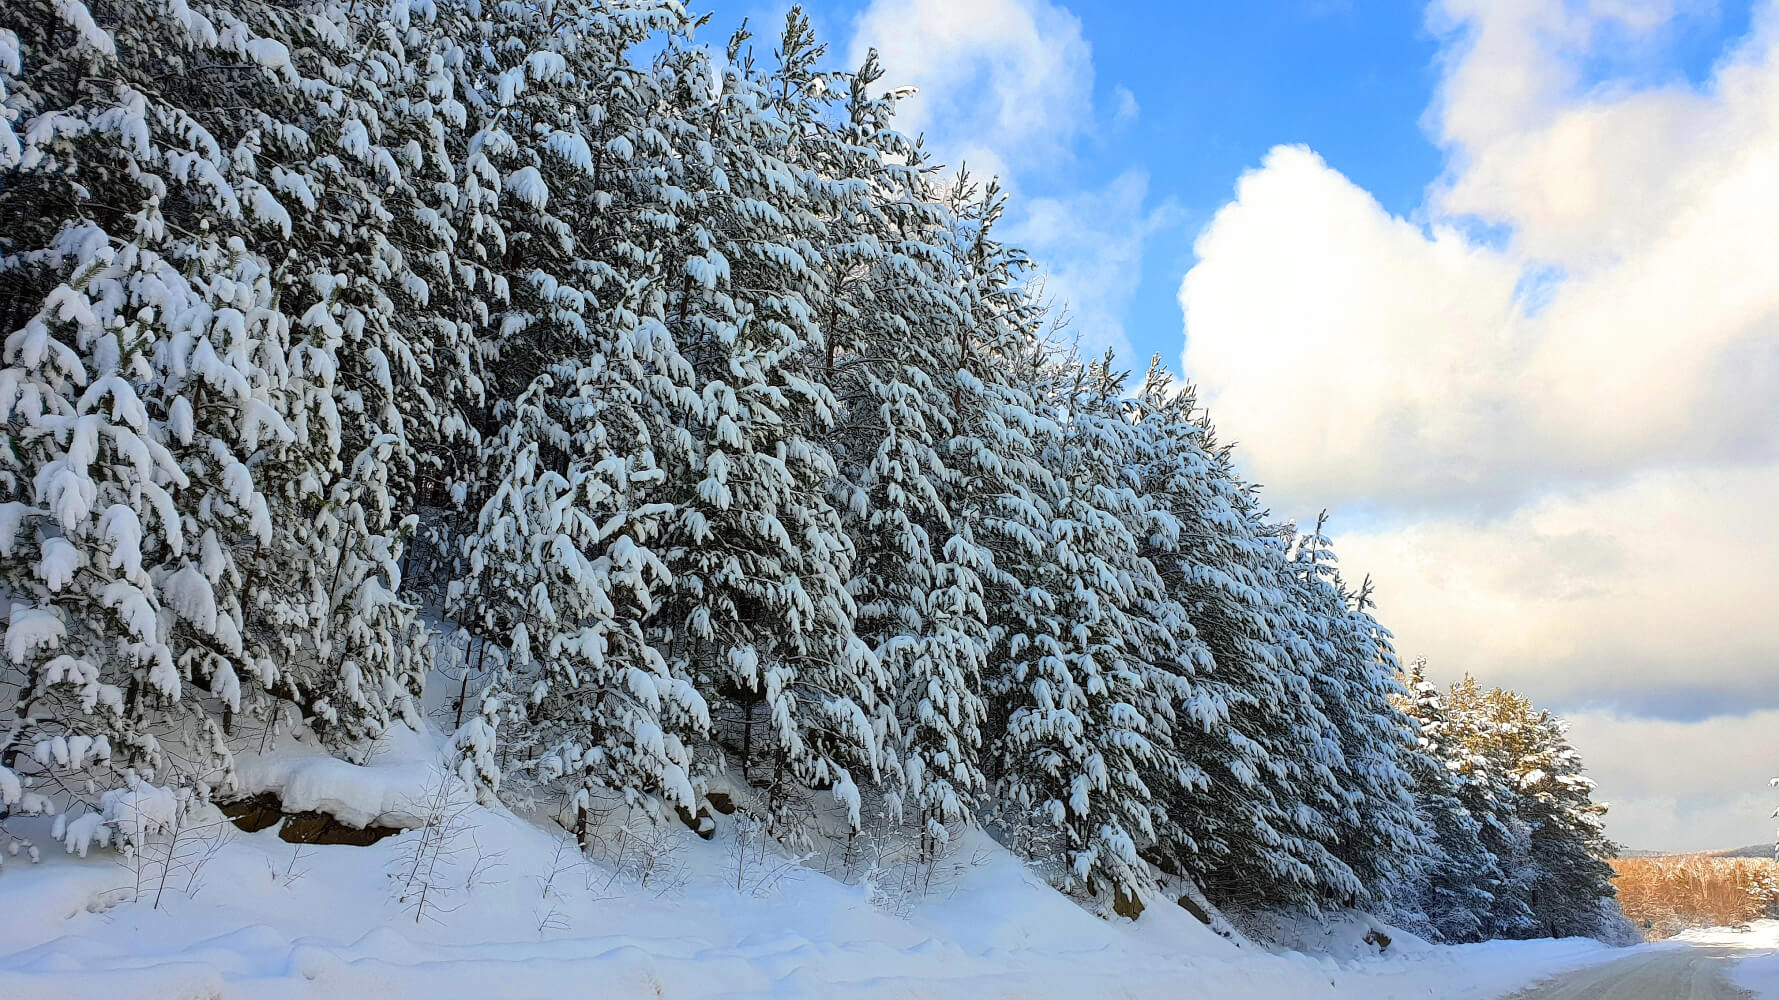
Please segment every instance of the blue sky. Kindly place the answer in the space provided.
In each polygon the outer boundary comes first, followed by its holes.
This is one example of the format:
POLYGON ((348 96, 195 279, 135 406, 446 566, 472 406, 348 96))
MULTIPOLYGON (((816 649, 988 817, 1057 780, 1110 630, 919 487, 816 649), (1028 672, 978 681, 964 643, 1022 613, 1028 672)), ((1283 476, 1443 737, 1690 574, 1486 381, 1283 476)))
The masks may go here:
MULTIPOLYGON (((1420 220, 1426 188, 1440 176, 1447 158, 1422 124, 1440 81, 1441 44, 1429 28, 1426 4, 1404 0, 1258 0, 1236 3, 1134 1, 1057 5, 1077 21, 1092 58, 1092 126, 1071 137, 1060 154, 1017 163, 1019 192, 1029 197, 1057 197, 1105 187, 1133 168, 1147 174, 1146 207, 1160 212, 1159 225, 1145 238, 1137 286, 1119 304, 1129 347, 1119 352, 1138 368, 1155 352, 1173 363, 1182 340, 1178 282, 1193 262, 1192 241, 1218 208, 1229 201, 1236 179, 1278 144, 1306 144, 1397 216, 1420 220), (1135 100, 1136 115, 1120 115, 1126 92, 1135 100)), ((1729 41, 1747 33, 1753 4, 1741 0, 1685 5, 1658 39, 1594 51, 1582 87, 1613 78, 1648 82, 1672 75, 1703 82, 1729 41)), ((804 3, 822 35, 843 62, 869 4, 860 0, 804 3)), ((771 3, 754 6, 749 15, 762 43, 786 5, 771 3)))
MULTIPOLYGON (((1073 138, 1062 155, 1018 164, 1020 193, 1040 198, 1102 188, 1133 167, 1148 173, 1147 206, 1164 210, 1164 224, 1149 236, 1140 264, 1140 281, 1123 310, 1134 366, 1158 351, 1172 363, 1179 353, 1181 318, 1176 298, 1180 277, 1191 263, 1192 237, 1231 195, 1235 179, 1279 143, 1304 143, 1325 152, 1398 214, 1414 212, 1426 184, 1439 172, 1440 156, 1417 123, 1437 80, 1433 64, 1437 51, 1419 4, 1392 0, 1358 5, 1323 0, 1261 0, 1239 4, 1143 2, 1068 4, 1093 55, 1092 105, 1096 126, 1073 138), (1121 117, 1123 91, 1136 100, 1136 115, 1121 117)), ((822 37, 844 55, 866 2, 805 3, 822 37)), ((784 5, 763 5, 748 15, 762 40, 784 5)))
MULTIPOLYGON (((1331 508, 1337 549, 1352 576, 1370 573, 1403 656, 1427 655, 1434 675, 1510 685, 1566 715, 1612 809, 1607 831, 1632 846, 1691 850, 1770 838, 1768 776, 1779 772, 1779 634, 1769 580, 1779 541, 1779 278, 1772 267, 1779 201, 1779 0, 1257 0, 1248 3, 1034 0, 851 0, 808 7, 840 63, 880 47, 890 83, 920 86, 902 119, 946 159, 1000 172, 1015 195, 1005 231, 1043 263, 1051 291, 1069 302, 1083 348, 1115 347, 1133 368, 1154 353, 1197 384, 1219 427, 1279 515, 1304 517, 1331 508)), ((762 35, 784 7, 768 0, 751 12, 762 35)))
POLYGON ((1141 107, 1136 120, 1077 151, 1077 157, 1032 187, 1047 194, 1076 185, 1102 185, 1133 164, 1149 169, 1152 199, 1180 206, 1174 225, 1154 235, 1126 326, 1139 364, 1155 351, 1171 360, 1179 354, 1181 318, 1176 296, 1179 280, 1191 263, 1191 238, 1230 197, 1235 179, 1279 143, 1304 143, 1322 152, 1399 215, 1415 211, 1424 187, 1439 171, 1440 156, 1417 124, 1436 80, 1432 65, 1436 52, 1419 4, 1389 0, 1352 6, 1301 0, 1267 0, 1251 3, 1104 3, 1075 5, 1095 54, 1097 102, 1115 109, 1115 87, 1127 87, 1141 107))

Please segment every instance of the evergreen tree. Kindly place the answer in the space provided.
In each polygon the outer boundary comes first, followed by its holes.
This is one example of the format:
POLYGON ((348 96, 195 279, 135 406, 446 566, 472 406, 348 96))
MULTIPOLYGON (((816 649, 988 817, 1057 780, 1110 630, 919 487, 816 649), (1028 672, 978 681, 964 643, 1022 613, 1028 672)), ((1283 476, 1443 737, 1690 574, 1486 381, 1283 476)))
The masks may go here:
POLYGON ((462 50, 407 3, 392 2, 353 17, 348 5, 327 0, 288 12, 269 9, 261 16, 285 38, 260 50, 287 85, 267 95, 261 115, 248 116, 236 161, 265 173, 273 186, 254 191, 256 210, 275 218, 287 237, 271 256, 278 264, 280 307, 293 318, 289 371, 300 398, 292 418, 293 443, 261 459, 280 468, 280 515, 266 550, 280 570, 265 576, 252 611, 276 642, 277 692, 329 741, 344 742, 375 735, 394 720, 417 725, 416 701, 430 665, 415 603, 402 592, 404 544, 415 528, 418 484, 466 427, 458 404, 479 386, 471 355, 471 327, 459 309, 457 235, 443 213, 457 168, 445 132, 464 113, 446 69, 462 50))
MULTIPOLYGON (((948 824, 971 821, 986 783, 981 772, 982 672, 989 642, 978 567, 988 561, 986 553, 955 529, 962 479, 941 450, 955 423, 941 388, 958 370, 942 355, 966 314, 943 258, 935 252, 948 220, 920 165, 922 152, 893 130, 894 97, 869 92, 882 75, 873 51, 858 71, 843 78, 817 78, 804 69, 786 91, 808 96, 801 107, 814 124, 792 148, 820 196, 827 281, 826 354, 818 371, 841 407, 833 445, 839 466, 838 499, 857 558, 848 590, 859 604, 857 633, 874 651, 891 681, 892 695, 882 706, 890 759, 885 775, 894 811, 908 810, 921 825, 923 853, 930 858, 949 840, 948 824), (833 128, 818 114, 820 98, 838 91, 833 82, 846 83, 845 117, 833 128)), ((788 67, 811 59, 806 22, 795 12, 784 42, 788 67)))
POLYGON ((1536 875, 1529 858, 1531 832, 1519 813, 1517 782, 1511 767, 1492 746, 1493 725, 1484 712, 1485 691, 1468 674, 1447 691, 1451 753, 1446 766, 1457 780, 1459 799, 1481 826, 1480 840, 1496 861, 1503 878, 1494 895, 1485 932, 1486 937, 1527 937, 1536 932, 1536 924, 1527 896, 1527 888, 1536 875))
POLYGON ((1179 707, 1171 741, 1181 772, 1157 788, 1157 797, 1168 818, 1153 857, 1162 869, 1187 877, 1217 897, 1230 901, 1247 892, 1266 897, 1275 886, 1300 880, 1301 866, 1287 856, 1284 811, 1274 791, 1285 770, 1258 741, 1286 696, 1278 674, 1283 656, 1273 639, 1270 607, 1276 596, 1263 586, 1261 570, 1271 551, 1245 513, 1241 487, 1218 458, 1210 427, 1195 416, 1193 394, 1153 361, 1132 406, 1148 446, 1139 472, 1154 524, 1139 544, 1158 572, 1168 595, 1190 620, 1194 642, 1182 649, 1178 669, 1192 676, 1191 694, 1179 707))
MULTIPOLYGON (((265 180, 288 186, 258 159, 268 110, 296 89, 281 20, 250 26, 227 9, 143 1, 108 9, 102 26, 84 4, 15 4, 0 13, 0 68, 10 116, 33 123, 0 143, 0 325, 6 332, 0 372, 0 585, 9 599, 0 694, 12 718, 0 743, 0 768, 25 764, 65 819, 87 812, 121 834, 128 825, 112 815, 110 791, 171 778, 167 746, 179 746, 181 780, 202 788, 229 781, 232 719, 293 691, 262 610, 289 501, 304 485, 283 456, 301 446, 313 403, 294 381, 294 315, 281 297, 291 218, 265 180), (223 109, 215 80, 240 88, 223 109)), ((385 716, 383 677, 331 662, 335 677, 356 696, 335 717, 385 716)))
MULTIPOLYGON (((762 782, 780 824, 789 818, 799 788, 831 788, 855 827, 861 822, 858 780, 874 778, 884 755, 876 708, 887 695, 888 680, 874 652, 855 635, 856 603, 845 588, 855 555, 831 498, 838 467, 822 439, 833 430, 838 405, 811 365, 826 352, 820 322, 828 296, 816 244, 823 229, 805 180, 786 159, 800 120, 777 113, 772 97, 797 84, 794 47, 778 75, 762 74, 744 57, 745 31, 731 39, 715 96, 695 93, 675 138, 687 145, 674 180, 678 240, 663 249, 663 269, 675 278, 659 301, 661 316, 693 370, 698 401, 684 429, 692 474, 677 486, 665 560, 674 577, 675 660, 740 738, 736 742, 743 780, 762 782)), ((700 53, 686 52, 679 78, 698 79, 687 66, 709 66, 700 53)))
POLYGON ((1003 792, 1062 832, 1072 878, 1093 894, 1108 889, 1141 898, 1151 890, 1154 876, 1139 854, 1156 839, 1145 774, 1157 770, 1159 749, 1150 736, 1154 722, 1150 688, 1157 680, 1144 656, 1146 639, 1160 640, 1158 625, 1141 621, 1142 601, 1159 597, 1161 587, 1152 566, 1140 558, 1127 526, 1140 515, 1140 502, 1123 474, 1126 462, 1123 416, 1112 403, 1120 393, 1119 377, 1098 365, 1057 368, 1045 426, 1057 428, 1044 439, 1043 462, 1052 473, 1045 505, 1051 514, 1031 558, 1014 570, 1027 585, 1012 606, 1018 617, 992 685, 1007 716, 998 765, 1003 792))
POLYGON ((505 249, 494 273, 505 298, 491 304, 489 344, 497 392, 480 476, 488 495, 468 545, 468 575, 455 589, 453 608, 485 636, 501 643, 500 668, 464 741, 485 786, 516 791, 566 783, 576 830, 583 833, 593 796, 610 796, 660 815, 696 809, 693 752, 709 728, 708 708, 687 676, 673 670, 649 633, 650 619, 673 583, 658 542, 672 513, 666 481, 686 459, 675 438, 682 410, 691 400, 691 371, 649 303, 659 299, 658 228, 664 207, 653 155, 637 164, 650 110, 664 100, 654 77, 631 66, 631 49, 653 34, 682 28, 670 5, 638 6, 627 19, 613 19, 582 3, 495 6, 488 20, 487 63, 476 68, 489 89, 477 103, 483 127, 469 142, 464 198, 479 214, 478 228, 505 249), (503 724, 508 736, 497 767, 494 745, 503 724))
POLYGON ((1449 702, 1463 756, 1457 770, 1487 788, 1487 801, 1472 811, 1484 821, 1484 842, 1500 861, 1506 881, 1497 899, 1489 936, 1614 936, 1623 917, 1611 907, 1613 870, 1604 861, 1616 852, 1599 825, 1605 807, 1591 801, 1592 782, 1583 775, 1579 757, 1565 739, 1566 724, 1547 711, 1536 709, 1526 697, 1498 688, 1485 691, 1468 676, 1450 690, 1449 702))
POLYGON ((1333 817, 1335 855, 1358 880, 1362 891, 1340 902, 1377 906, 1386 900, 1392 887, 1412 881, 1429 848, 1428 832, 1415 810, 1411 781, 1403 763, 1413 747, 1412 725, 1391 699, 1400 692, 1395 677, 1399 670, 1388 633, 1371 617, 1371 584, 1368 578, 1357 592, 1350 592, 1339 575, 1337 561, 1325 533, 1325 514, 1310 533, 1297 540, 1292 581, 1296 605, 1304 610, 1302 634, 1309 639, 1318 663, 1309 670, 1310 684, 1317 706, 1340 750, 1333 772, 1339 806, 1333 817))
POLYGON ((1437 939, 1450 942, 1476 941, 1486 937, 1495 893, 1502 887, 1503 876, 1495 857, 1482 842, 1484 825, 1460 800, 1461 777, 1451 768, 1456 750, 1444 699, 1438 687, 1426 679, 1424 658, 1411 662, 1401 702, 1405 712, 1415 721, 1418 732, 1417 751, 1408 757, 1408 767, 1415 784, 1415 798, 1433 833, 1434 852, 1420 875, 1393 899, 1396 909, 1412 913, 1437 939))

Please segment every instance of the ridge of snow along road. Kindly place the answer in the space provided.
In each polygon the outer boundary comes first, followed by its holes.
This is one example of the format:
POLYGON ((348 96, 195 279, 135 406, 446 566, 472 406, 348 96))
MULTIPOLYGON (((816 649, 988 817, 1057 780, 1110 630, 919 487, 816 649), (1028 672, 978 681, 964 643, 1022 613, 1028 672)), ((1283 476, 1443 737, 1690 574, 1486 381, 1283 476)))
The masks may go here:
MULTIPOLYGON (((383 894, 383 862, 396 847, 315 847, 308 879, 284 888, 266 870, 284 864, 291 848, 267 832, 243 837, 213 861, 207 877, 228 887, 152 911, 141 905, 88 913, 89 901, 119 877, 108 862, 57 861, 9 874, 0 897, 0 937, 18 949, 0 957, 0 995, 15 1000, 103 996, 115 1000, 194 996, 263 1000, 287 996, 461 998, 559 997, 598 982, 602 998, 664 997, 691 1000, 737 997, 1210 997, 1267 1000, 1313 996, 1391 1000, 1434 996, 1481 1000, 1559 970, 1609 959, 1618 952, 1590 940, 1567 940, 1417 947, 1401 936, 1401 955, 1346 960, 1236 948, 1183 913, 1107 925, 1027 875, 1003 853, 952 897, 899 922, 874 910, 862 891, 814 875, 764 900, 742 897, 713 874, 666 900, 643 893, 571 904, 568 930, 540 935, 514 932, 534 920, 531 879, 477 889, 439 924, 406 922, 383 894)), ((546 843, 506 825, 505 851, 547 865, 546 843)), ((481 817, 485 834, 503 829, 505 817, 481 817)))

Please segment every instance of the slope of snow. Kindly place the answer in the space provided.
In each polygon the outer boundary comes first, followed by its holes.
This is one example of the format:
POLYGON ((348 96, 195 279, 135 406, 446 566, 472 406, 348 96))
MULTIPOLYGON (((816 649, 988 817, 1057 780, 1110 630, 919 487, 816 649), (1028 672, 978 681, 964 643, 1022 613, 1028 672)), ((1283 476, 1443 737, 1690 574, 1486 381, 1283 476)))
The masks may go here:
POLYGON ((430 811, 450 819, 443 852, 419 866, 434 873, 427 907, 412 902, 416 851, 434 834, 416 828, 369 846, 294 846, 277 839, 275 828, 248 835, 220 825, 198 828, 163 887, 152 864, 144 874, 100 852, 84 859, 46 850, 43 863, 9 865, 0 880, 0 996, 8 1000, 315 997, 536 998, 584 995, 702 1000, 748 997, 874 998, 1101 997, 1333 998, 1482 1000, 1544 975, 1622 954, 1590 941, 1502 942, 1448 949, 1396 933, 1387 957, 1359 957, 1363 920, 1297 927, 1304 952, 1278 954, 1218 937, 1177 906, 1152 905, 1139 922, 1099 919, 1048 887, 1037 874, 981 835, 965 836, 926 892, 898 897, 884 884, 849 884, 768 853, 737 863, 735 819, 718 815, 716 838, 705 843, 683 829, 609 837, 603 859, 585 862, 561 836, 513 813, 442 795, 435 740, 395 740, 364 767, 285 752, 249 763, 242 778, 249 789, 279 791, 290 808, 338 808, 354 817, 421 823, 430 811))

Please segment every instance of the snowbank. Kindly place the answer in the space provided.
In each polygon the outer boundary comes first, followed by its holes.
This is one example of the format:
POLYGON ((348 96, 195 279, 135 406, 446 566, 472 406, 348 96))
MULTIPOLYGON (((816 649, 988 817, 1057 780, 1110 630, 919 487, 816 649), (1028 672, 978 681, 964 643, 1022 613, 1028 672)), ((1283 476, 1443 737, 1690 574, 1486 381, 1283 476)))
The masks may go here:
POLYGON ((1779 920, 1760 920, 1746 926, 1745 930, 1723 927, 1685 931, 1670 940, 1743 950, 1751 953, 1737 962, 1731 977, 1735 985, 1750 992, 1760 1000, 1779 1000, 1779 920))
POLYGON ((365 764, 355 764, 329 755, 317 748, 282 748, 276 755, 242 754, 236 758, 237 794, 246 795, 266 793, 278 795, 285 813, 318 812, 327 814, 349 826, 360 828, 375 826, 408 829, 421 825, 429 793, 444 772, 438 749, 422 736, 399 725, 370 749, 365 764))
POLYGON ((597 861, 586 861, 566 839, 516 815, 463 800, 444 810, 417 806, 437 784, 436 738, 393 739, 362 766, 288 750, 243 762, 244 789, 277 792, 289 810, 322 810, 349 822, 410 827, 369 847, 291 845, 269 830, 248 834, 226 828, 196 833, 156 906, 138 884, 157 875, 96 853, 84 858, 51 851, 40 865, 11 865, 0 879, 0 996, 8 1000, 213 998, 558 998, 577 995, 714 1000, 748 997, 873 998, 1326 998, 1483 1000, 1558 971, 1615 957, 1615 950, 1579 940, 1434 947, 1397 931, 1383 958, 1361 939, 1376 926, 1363 919, 1293 925, 1297 951, 1282 954, 1219 937, 1179 908, 1157 902, 1137 922, 1099 919, 1047 886, 1037 874, 982 835, 963 836, 936 881, 911 896, 885 884, 848 884, 771 854, 738 857, 737 816, 717 816, 717 837, 708 843, 679 828, 618 833, 597 861), (423 824, 427 813, 449 817, 445 830, 423 824))
POLYGON ((605 865, 574 865, 545 896, 541 883, 561 861, 549 836, 509 815, 479 810, 464 834, 500 856, 487 881, 469 887, 461 858, 443 911, 417 919, 387 889, 417 831, 368 847, 292 847, 267 832, 240 836, 209 863, 196 894, 170 893, 157 912, 144 901, 107 909, 106 898, 130 873, 108 861, 62 857, 10 870, 0 883, 0 995, 13 1000, 57 997, 126 1000, 187 996, 273 1000, 284 997, 560 998, 597 985, 601 998, 662 997, 690 1000, 749 997, 1125 997, 1194 996, 1228 998, 1484 998, 1554 971, 1610 957, 1611 951, 1591 942, 1567 941, 1432 948, 1358 961, 1265 952, 1217 938, 1184 912, 1157 905, 1139 923, 1100 921, 1050 889, 1002 850, 975 866, 947 897, 925 900, 906 921, 885 914, 858 888, 812 873, 797 873, 761 891, 739 892, 724 877, 730 860, 719 845, 685 838, 685 879, 652 891, 605 865))

